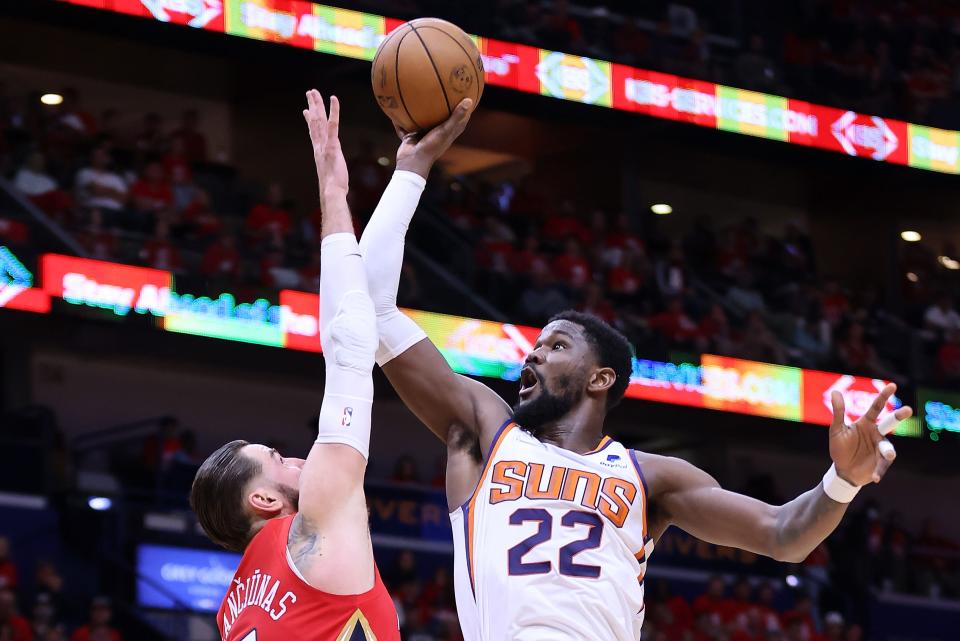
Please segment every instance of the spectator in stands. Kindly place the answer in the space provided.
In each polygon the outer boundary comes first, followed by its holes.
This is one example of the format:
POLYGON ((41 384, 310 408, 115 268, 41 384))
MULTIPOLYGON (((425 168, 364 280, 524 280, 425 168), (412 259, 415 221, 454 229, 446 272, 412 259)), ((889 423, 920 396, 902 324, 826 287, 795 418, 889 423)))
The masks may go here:
POLYGON ((851 309, 851 305, 849 299, 837 280, 830 278, 825 281, 822 292, 820 304, 823 316, 831 326, 837 327, 851 309))
POLYGON ((742 269, 738 271, 736 283, 728 289, 726 296, 726 300, 737 309, 743 312, 765 311, 766 305, 763 296, 756 287, 754 274, 747 269, 742 269))
POLYGON ((946 332, 946 339, 938 351, 937 358, 938 373, 943 383, 954 384, 960 383, 960 330, 954 329, 946 332))
POLYGON ((759 91, 776 92, 779 88, 779 73, 777 67, 767 53, 764 38, 758 34, 754 34, 750 37, 748 49, 742 51, 737 57, 735 65, 738 81, 746 88, 759 91))
POLYGON ((17 569, 11 558, 10 545, 9 539, 4 536, 0 536, 0 590, 5 589, 16 589, 18 584, 18 578, 17 569))
POLYGON ((221 233, 223 229, 223 223, 218 213, 213 210, 211 200, 207 191, 202 189, 195 189, 193 199, 182 213, 181 220, 183 229, 187 236, 193 240, 204 241, 214 237, 221 233))
POLYGON ((66 594, 64 580, 53 562, 44 559, 37 562, 34 579, 35 595, 35 600, 43 598, 48 599, 57 617, 63 619, 70 619, 75 612, 72 606, 72 602, 66 594))
POLYGON ((697 329, 698 339, 698 345, 702 351, 720 355, 733 355, 737 344, 725 310, 719 303, 714 303, 707 314, 701 320, 697 329))
POLYGON ((68 87, 61 92, 63 100, 59 109, 59 123, 64 126, 74 131, 83 139, 90 139, 97 135, 98 129, 95 117, 82 107, 79 93, 76 88, 68 87))
POLYGON ((172 207, 175 212, 182 213, 190 207, 197 201, 202 190, 194 183, 188 169, 180 165, 176 165, 170 169, 168 173, 172 207))
POLYGON ((668 301, 666 310, 651 317, 647 323, 649 328, 659 334, 668 342, 685 347, 691 347, 698 335, 698 325, 688 314, 685 309, 683 299, 679 297, 673 297, 668 301))
POLYGON ((155 225, 155 229, 153 237, 145 243, 140 252, 140 258, 146 265, 155 269, 177 272, 182 269, 182 262, 180 252, 176 244, 170 240, 170 224, 164 220, 158 220, 155 225))
POLYGON ((34 641, 33 633, 29 622, 17 613, 15 594, 12 590, 5 588, 0 590, 0 638, 4 641, 34 641))
POLYGON ((14 187, 27 197, 34 198, 39 197, 59 189, 57 182, 46 170, 45 156, 39 151, 32 151, 27 160, 17 173, 14 179, 14 187))
POLYGON ((392 589, 397 590, 407 584, 416 584, 419 580, 419 573, 416 558, 413 552, 408 549, 403 549, 397 556, 395 562, 392 567, 386 575, 385 581, 392 589))
POLYGON ((150 162, 145 168, 142 176, 135 181, 130 189, 131 200, 134 209, 139 212, 148 216, 148 220, 152 220, 157 216, 171 209, 173 202, 173 196, 170 183, 164 175, 162 166, 157 162, 150 162))
POLYGON ((689 283, 690 277, 686 263, 686 258, 682 248, 678 245, 672 248, 667 256, 656 263, 656 280, 660 294, 665 299, 682 296, 686 293, 689 283))
POLYGON ((825 641, 843 641, 844 628, 845 624, 844 618, 839 612, 831 611, 824 616, 824 623, 822 639, 825 641))
POLYGON ((599 318, 610 324, 617 324, 617 314, 612 304, 605 298, 603 286, 596 282, 590 282, 587 286, 584 294, 583 301, 578 307, 579 311, 590 314, 599 318))
POLYGON ((708 580, 706 592, 695 599, 692 605, 692 611, 698 622, 698 627, 700 627, 699 621, 701 616, 705 614, 711 620, 718 624, 728 618, 729 602, 725 596, 726 587, 724 579, 718 575, 713 575, 708 580))
POLYGON ((583 48, 583 38, 582 29, 578 21, 570 15, 568 0, 555 0, 542 23, 539 35, 545 46, 551 49, 564 51, 572 49, 576 50, 583 48))
POLYGON ((112 159, 109 149, 105 146, 100 146, 95 148, 91 154, 89 166, 80 170, 76 176, 75 183, 78 194, 77 198, 81 206, 89 208, 99 208, 106 214, 118 219, 116 215, 123 210, 126 204, 128 192, 126 183, 112 168, 112 159))
POLYGON ((896 377, 880 359, 875 349, 866 336, 865 330, 862 324, 854 322, 849 325, 846 332, 846 337, 837 344, 837 353, 844 371, 864 374, 880 378, 892 379, 896 377))
POLYGON ((524 279, 528 278, 534 269, 544 269, 548 268, 548 263, 546 258, 541 251, 540 240, 537 235, 531 233, 524 238, 523 245, 521 249, 513 253, 511 260, 510 266, 512 273, 524 279))
POLYGON ((790 641, 819 641, 816 624, 812 616, 813 604, 811 597, 804 593, 799 593, 796 598, 794 608, 783 615, 783 626, 790 641))
POLYGON ((948 294, 944 293, 939 296, 933 304, 929 306, 924 315, 924 321, 927 328, 936 333, 938 338, 945 335, 946 331, 960 329, 960 316, 954 306, 952 297, 948 294))
POLYGON ((152 112, 145 114, 141 131, 136 135, 134 147, 138 154, 141 158, 154 157, 160 157, 167 151, 167 140, 162 131, 162 117, 157 113, 152 112))
POLYGON ((119 249, 119 241, 116 229, 109 229, 105 227, 102 211, 95 207, 89 211, 89 225, 78 234, 78 239, 81 244, 89 253, 91 258, 102 260, 115 260, 119 249))
POLYGON ((421 482, 417 464, 414 458, 408 455, 404 455, 397 459, 390 481, 401 483, 417 484, 421 482))
POLYGON ((185 180, 192 180, 193 174, 192 166, 184 147, 184 143, 182 138, 172 138, 169 149, 162 159, 162 164, 164 176, 169 179, 172 179, 175 173, 179 173, 185 180))
POLYGON ((245 223, 246 232, 254 239, 262 241, 271 239, 277 236, 286 236, 290 231, 292 224, 292 217, 284 203, 284 195, 282 185, 276 181, 269 185, 266 201, 254 206, 249 213, 245 223))
POLYGON ((183 112, 180 125, 171 135, 171 143, 176 144, 178 140, 182 147, 183 155, 189 163, 207 162, 207 141, 205 135, 198 130, 199 116, 198 111, 194 109, 188 109, 183 112))
POLYGON ((748 314, 741 340, 736 350, 737 356, 750 360, 780 364, 784 364, 788 361, 783 346, 765 322, 763 317, 757 310, 748 314))
POLYGON ((89 618, 89 622, 77 629, 71 637, 71 641, 122 641, 122 637, 118 630, 111 625, 113 613, 111 603, 108 598, 100 596, 92 599, 89 618))
POLYGON ((583 290, 591 278, 591 266, 584 256, 581 245, 576 239, 571 237, 566 240, 564 252, 553 261, 553 269, 557 279, 573 292, 579 292, 583 290))
POLYGON ((517 306, 516 313, 522 322, 538 326, 542 324, 553 315, 570 307, 570 301, 564 292, 556 286, 551 272, 548 268, 535 265, 531 275, 531 282, 521 295, 517 306))
POLYGON ((36 640, 40 641, 47 638, 58 626, 56 620, 56 612, 49 594, 43 593, 39 593, 36 598, 33 605, 31 623, 32 631, 36 640))
POLYGON ((236 237, 229 233, 225 233, 214 244, 210 245, 204 254, 201 265, 201 272, 206 277, 217 281, 227 282, 238 280, 240 276, 242 259, 236 247, 236 237))
POLYGON ((312 292, 319 291, 319 283, 321 259, 320 252, 316 249, 311 252, 308 262, 299 270, 300 282, 300 287, 303 291, 312 292))
POLYGON ((607 288, 610 294, 627 302, 643 288, 649 277, 649 264, 641 250, 627 250, 613 267, 607 272, 607 288))

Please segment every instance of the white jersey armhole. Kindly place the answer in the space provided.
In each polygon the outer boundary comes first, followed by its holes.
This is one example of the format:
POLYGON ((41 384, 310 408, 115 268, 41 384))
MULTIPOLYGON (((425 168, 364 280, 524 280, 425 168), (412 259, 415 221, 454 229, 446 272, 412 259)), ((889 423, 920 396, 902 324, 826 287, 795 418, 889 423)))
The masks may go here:
POLYGON ((285 546, 285 557, 288 565, 292 572, 302 581, 307 585, 310 585, 311 587, 315 587, 307 581, 299 570, 296 566, 294 561, 287 546, 285 546))

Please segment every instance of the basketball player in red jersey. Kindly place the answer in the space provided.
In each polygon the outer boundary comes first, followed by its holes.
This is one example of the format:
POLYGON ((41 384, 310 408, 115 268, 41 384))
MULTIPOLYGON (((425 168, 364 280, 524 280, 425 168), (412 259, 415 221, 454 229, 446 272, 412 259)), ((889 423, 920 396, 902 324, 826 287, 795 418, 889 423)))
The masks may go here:
MULTIPOLYGON (((833 392, 834 421, 828 433, 831 467, 818 485, 783 505, 775 506, 721 488, 710 475, 681 459, 613 446, 603 432, 606 414, 622 400, 631 376, 631 345, 618 331, 596 318, 570 311, 559 315, 543 328, 521 371, 519 399, 512 407, 483 383, 454 373, 423 331, 395 306, 404 239, 431 166, 414 153, 417 137, 405 135, 397 156, 397 170, 360 240, 381 341, 376 360, 406 405, 448 445, 447 492, 455 538, 464 537, 455 562, 458 610, 466 639, 634 639, 643 620, 643 569, 656 541, 671 524, 707 542, 746 550, 784 561, 800 562, 836 528, 859 487, 881 480, 896 454, 886 435, 912 412, 905 406, 884 418, 882 414, 896 386, 886 385, 860 420, 846 425, 843 397, 833 392), (595 593, 610 595, 610 577, 632 576, 633 581, 619 582, 622 607, 604 598, 605 608, 591 607, 595 593), (599 533, 623 537, 618 559, 595 557, 609 539, 599 533), (589 483, 593 476, 628 490, 603 498, 589 483), (523 507, 498 521, 490 515, 504 505, 523 507), (643 514, 631 534, 619 516, 643 514), (568 482, 571 470, 588 483, 568 482), (554 463, 560 460, 572 461, 570 469, 554 463), (458 562, 463 551, 469 562, 458 562)), ((453 117, 468 117, 462 104, 453 117)))
MULTIPOLYGON (((338 136, 339 102, 331 97, 329 119, 318 91, 307 93, 308 108, 303 113, 309 129, 319 181, 322 220, 320 304, 321 338, 325 354, 326 377, 317 438, 306 460, 283 457, 274 449, 240 440, 223 445, 202 464, 193 483, 190 502, 205 532, 215 543, 244 555, 216 618, 223 641, 399 641, 398 618, 391 598, 382 583, 374 560, 363 483, 369 446, 373 384, 371 375, 378 343, 374 310, 367 288, 367 280, 347 204, 348 176, 338 136)), ((466 120, 449 121, 436 128, 415 149, 423 162, 432 165, 462 130, 466 120)))

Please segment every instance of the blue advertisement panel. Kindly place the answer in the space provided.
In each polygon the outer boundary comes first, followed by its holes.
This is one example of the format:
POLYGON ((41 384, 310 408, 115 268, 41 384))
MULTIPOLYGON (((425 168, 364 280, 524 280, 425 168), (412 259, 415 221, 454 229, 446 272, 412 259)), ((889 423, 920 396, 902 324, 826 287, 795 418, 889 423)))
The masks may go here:
POLYGON ((137 603, 143 607, 176 609, 184 607, 203 612, 216 613, 229 586, 240 560, 240 555, 222 551, 184 548, 144 544, 137 548, 137 569, 140 577, 137 583, 137 603))
POLYGON ((373 482, 366 485, 367 500, 370 513, 370 523, 371 531, 377 534, 423 541, 449 542, 453 539, 445 494, 442 490, 392 484, 382 484, 373 482))

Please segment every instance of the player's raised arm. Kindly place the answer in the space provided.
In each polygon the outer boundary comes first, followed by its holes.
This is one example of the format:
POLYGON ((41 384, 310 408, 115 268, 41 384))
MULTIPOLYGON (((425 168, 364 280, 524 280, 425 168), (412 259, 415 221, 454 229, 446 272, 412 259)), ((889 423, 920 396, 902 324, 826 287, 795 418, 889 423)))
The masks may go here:
POLYGON ((298 569, 314 587, 337 594, 359 594, 374 586, 374 564, 363 485, 369 445, 373 391, 372 372, 378 340, 373 305, 368 292, 367 279, 347 204, 348 174, 338 137, 339 102, 332 96, 328 120, 319 92, 308 92, 308 109, 304 110, 317 166, 322 214, 321 237, 320 320, 326 372, 325 386, 319 421, 318 435, 301 473, 299 511, 289 533, 289 552, 298 569))
POLYGON ((837 391, 832 396, 834 419, 829 433, 830 451, 833 464, 820 484, 782 506, 773 506, 749 497, 722 489, 710 475, 680 459, 636 453, 649 485, 651 513, 651 536, 658 537, 670 525, 674 525, 707 542, 746 550, 783 561, 800 562, 837 527, 850 502, 860 487, 871 482, 879 482, 895 458, 895 451, 885 437, 898 421, 906 420, 913 412, 909 407, 900 408, 878 426, 877 419, 896 387, 890 383, 875 399, 868 412, 853 425, 846 425, 843 398, 837 391))
POLYGON ((403 259, 404 238, 433 164, 463 131, 470 116, 471 100, 461 102, 448 120, 422 136, 397 130, 402 140, 397 156, 397 169, 363 234, 360 244, 367 270, 371 295, 376 309, 380 346, 376 359, 404 402, 433 432, 446 442, 451 427, 458 426, 478 435, 482 449, 486 451, 497 427, 510 416, 510 409, 502 399, 485 385, 454 373, 438 350, 427 338, 422 329, 398 309, 396 299, 403 259))

